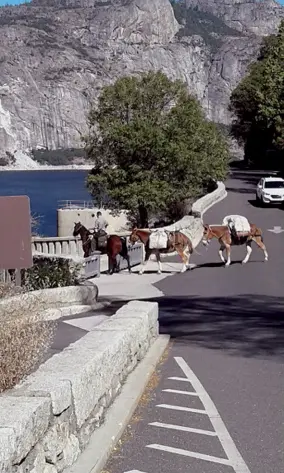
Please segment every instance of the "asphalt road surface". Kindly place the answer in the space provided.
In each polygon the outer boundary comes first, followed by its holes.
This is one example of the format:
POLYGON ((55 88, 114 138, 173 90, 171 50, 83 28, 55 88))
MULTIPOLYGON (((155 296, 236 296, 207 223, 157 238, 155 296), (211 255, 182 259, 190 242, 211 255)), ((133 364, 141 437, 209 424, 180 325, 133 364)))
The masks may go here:
POLYGON ((167 356, 156 373, 122 439, 121 445, 113 453, 104 471, 110 473, 280 473, 284 471, 284 232, 277 233, 268 231, 284 225, 284 210, 279 208, 258 208, 255 203, 255 186, 260 176, 253 173, 236 172, 227 183, 228 197, 208 211, 204 219, 208 224, 221 223, 224 216, 231 214, 243 215, 263 229, 265 242, 269 255, 269 262, 263 263, 263 253, 254 245, 249 264, 240 265, 246 251, 244 246, 232 249, 232 265, 225 269, 219 259, 217 242, 212 242, 208 250, 200 245, 192 258, 197 267, 187 273, 171 276, 159 282, 157 286, 166 296, 159 300, 160 310, 160 331, 171 335, 172 343, 167 356))

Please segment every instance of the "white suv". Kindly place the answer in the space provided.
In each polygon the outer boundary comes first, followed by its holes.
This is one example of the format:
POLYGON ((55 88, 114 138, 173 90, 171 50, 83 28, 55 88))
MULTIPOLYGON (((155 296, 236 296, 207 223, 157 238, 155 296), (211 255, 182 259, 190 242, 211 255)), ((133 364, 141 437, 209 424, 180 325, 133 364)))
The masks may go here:
POLYGON ((284 203, 284 179, 276 177, 267 177, 261 179, 257 185, 256 193, 256 197, 257 201, 263 204, 280 203, 284 203))

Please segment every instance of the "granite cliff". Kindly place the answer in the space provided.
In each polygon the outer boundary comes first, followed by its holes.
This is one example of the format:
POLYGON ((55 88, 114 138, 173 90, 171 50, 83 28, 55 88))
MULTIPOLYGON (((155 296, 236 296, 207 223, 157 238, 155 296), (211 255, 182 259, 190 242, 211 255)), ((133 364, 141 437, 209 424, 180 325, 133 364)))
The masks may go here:
POLYGON ((33 0, 30 4, 0 8, 0 133, 1 155, 40 148, 56 149, 80 147, 80 133, 85 131, 87 114, 90 104, 97 96, 101 87, 113 81, 120 76, 159 68, 172 78, 182 78, 200 101, 208 117, 217 122, 229 124, 230 117, 227 107, 230 93, 245 73, 247 67, 256 56, 262 36, 275 32, 284 13, 284 9, 273 0, 183 0, 179 2, 163 0, 33 0))

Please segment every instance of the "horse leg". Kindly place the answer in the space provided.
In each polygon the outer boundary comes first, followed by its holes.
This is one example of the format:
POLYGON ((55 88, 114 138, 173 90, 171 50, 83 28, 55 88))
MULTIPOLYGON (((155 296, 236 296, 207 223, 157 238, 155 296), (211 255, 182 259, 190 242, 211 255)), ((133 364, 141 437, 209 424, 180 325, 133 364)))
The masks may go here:
POLYGON ((226 244, 225 249, 226 247, 227 260, 225 264, 225 267, 228 267, 231 263, 231 248, 229 244, 226 244))
POLYGON ((268 261, 268 253, 265 245, 261 236, 256 236, 258 237, 253 237, 252 240, 256 243, 259 248, 263 250, 265 258, 265 261, 268 261))
POLYGON ((142 266, 139 272, 140 276, 141 275, 144 273, 146 266, 151 254, 151 250, 146 250, 145 253, 145 258, 142 264, 142 266))
POLYGON ((116 268, 117 263, 116 261, 116 257, 111 254, 110 256, 110 254, 108 255, 109 267, 108 274, 111 275, 113 274, 116 268))
POLYGON ((157 274, 161 274, 162 272, 162 265, 161 260, 160 253, 158 250, 156 253, 156 258, 158 265, 158 270, 157 274))
POLYGON ((122 241, 122 245, 121 256, 127 261, 127 265, 129 273, 132 273, 132 271, 130 263, 130 259, 128 250, 126 241, 122 241))
POLYGON ((251 240, 250 240, 246 242, 247 253, 245 257, 242 262, 242 264, 246 264, 248 261, 250 257, 252 251, 251 244, 251 240))
POLYGON ((220 249, 219 250, 219 255, 222 262, 224 263, 226 262, 225 259, 223 255, 224 249, 225 251, 225 246, 221 245, 220 249))
POLYGON ((180 272, 182 273, 186 271, 187 269, 187 265, 189 261, 189 257, 186 254, 184 250, 180 249, 176 249, 183 263, 182 268, 180 272))

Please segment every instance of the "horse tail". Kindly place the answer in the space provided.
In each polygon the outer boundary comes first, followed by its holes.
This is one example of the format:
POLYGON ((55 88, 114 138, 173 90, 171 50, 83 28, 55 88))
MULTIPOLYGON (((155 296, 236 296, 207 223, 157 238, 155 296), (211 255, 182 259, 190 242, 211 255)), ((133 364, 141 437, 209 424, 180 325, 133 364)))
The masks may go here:
POLYGON ((127 239, 126 237, 120 237, 120 240, 121 248, 119 252, 120 256, 121 255, 125 260, 128 254, 128 250, 127 239))
POLYGON ((263 233, 261 229, 257 227, 256 226, 255 231, 253 237, 260 237, 262 243, 264 242, 263 235, 263 233))

